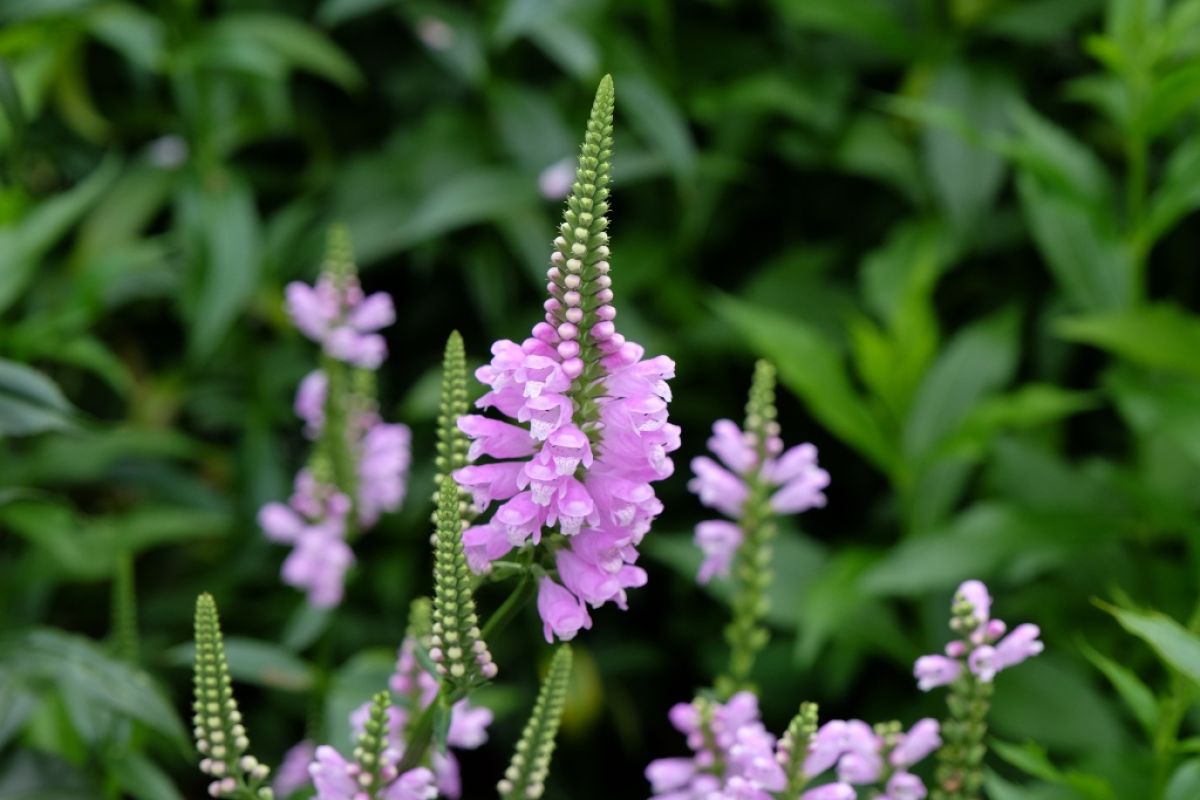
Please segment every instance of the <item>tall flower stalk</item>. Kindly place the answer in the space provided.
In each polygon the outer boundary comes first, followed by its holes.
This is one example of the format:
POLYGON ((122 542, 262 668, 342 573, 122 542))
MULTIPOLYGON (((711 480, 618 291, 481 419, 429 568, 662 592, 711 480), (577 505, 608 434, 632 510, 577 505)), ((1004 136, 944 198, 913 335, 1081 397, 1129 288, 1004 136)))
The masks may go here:
POLYGON ((772 579, 772 542, 777 532, 776 519, 780 514, 797 513, 826 504, 823 490, 829 483, 829 474, 817 466, 817 450, 812 444, 802 444, 784 451, 775 402, 775 369, 768 361, 756 363, 743 428, 727 418, 714 423, 709 448, 725 466, 704 455, 696 458, 691 463, 694 476, 688 487, 698 495, 702 503, 720 511, 734 520, 708 520, 698 524, 694 538, 705 556, 697 579, 704 584, 715 577, 732 577, 735 585, 732 601, 733 616, 724 633, 731 649, 728 670, 717 682, 718 695, 726 698, 747 685, 757 654, 765 646, 769 635, 762 622, 769 608, 766 593, 772 579))
POLYGON ((410 431, 405 425, 383 422, 378 413, 374 373, 386 357, 386 344, 378 331, 395 321, 392 299, 383 292, 365 296, 358 281, 347 232, 339 226, 330 231, 326 259, 316 286, 295 282, 287 287, 287 309, 297 329, 322 347, 321 366, 300 382, 294 407, 314 445, 308 465, 297 474, 293 494, 287 503, 271 502, 259 510, 259 523, 269 539, 294 546, 282 567, 283 581, 306 591, 310 604, 319 607, 336 606, 342 599, 345 574, 356 560, 348 543, 357 532, 372 528, 382 513, 398 509, 404 500, 410 457, 410 431))
POLYGON ((1044 648, 1038 626, 1027 623, 1019 625, 1006 635, 1007 626, 1002 620, 991 617, 992 599, 986 586, 977 579, 963 582, 955 594, 950 627, 959 636, 946 646, 944 655, 926 655, 915 661, 914 674, 922 692, 944 685, 950 686, 947 702, 949 715, 941 727, 947 744, 938 752, 937 787, 933 794, 934 800, 980 800, 986 747, 987 720, 995 675, 1040 653, 1044 648))
POLYGON ((674 374, 674 363, 663 355, 645 360, 643 348, 616 331, 608 236, 615 94, 611 77, 605 76, 598 88, 547 275, 545 315, 521 344, 503 339, 492 346, 493 360, 475 374, 489 389, 476 406, 497 411, 513 422, 480 415, 464 415, 457 424, 472 441, 467 456, 473 463, 486 456, 491 462, 470 464, 453 472, 457 481, 473 498, 475 511, 482 515, 497 505, 490 516, 463 532, 468 564, 477 574, 491 571, 493 563, 517 549, 538 584, 538 606, 547 640, 568 640, 593 623, 588 610, 611 602, 625 609, 628 589, 645 584, 646 572, 636 565, 638 545, 662 509, 651 484, 672 474, 673 466, 668 454, 679 447, 679 428, 667 421, 668 381, 674 374))

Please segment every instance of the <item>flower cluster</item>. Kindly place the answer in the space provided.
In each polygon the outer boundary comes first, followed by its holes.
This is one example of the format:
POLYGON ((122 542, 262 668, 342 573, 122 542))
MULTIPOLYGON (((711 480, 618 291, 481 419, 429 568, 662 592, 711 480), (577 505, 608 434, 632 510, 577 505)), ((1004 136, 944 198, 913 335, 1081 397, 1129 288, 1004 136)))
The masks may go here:
POLYGON ((382 422, 373 397, 373 374, 386 354, 386 345, 378 330, 394 322, 395 314, 391 298, 383 292, 365 296, 356 278, 344 232, 331 233, 328 262, 315 287, 296 282, 287 287, 287 308, 296 327, 323 348, 323 366, 306 376, 298 388, 294 410, 305 423, 305 434, 317 442, 310 466, 299 472, 288 503, 269 503, 260 510, 259 522, 269 539, 294 546, 281 571, 284 582, 307 591, 309 602, 318 607, 332 607, 341 601, 345 573, 355 561, 348 543, 353 523, 363 530, 373 526, 383 512, 395 510, 403 503, 410 460, 410 431, 405 425, 382 422))
MULTIPOLYGON (((389 681, 389 690, 400 702, 387 701, 379 710, 382 720, 381 731, 372 731, 373 703, 367 703, 352 712, 350 723, 358 738, 378 736, 380 740, 379 779, 386 787, 379 796, 383 800, 423 800, 440 796, 455 800, 463 795, 459 764, 451 751, 432 753, 430 767, 418 767, 400 774, 397 767, 404 755, 410 728, 416 717, 434 701, 438 693, 438 681, 420 666, 416 657, 416 640, 409 635, 400 646, 396 669, 389 681)), ((276 790, 281 798, 307 785, 309 777, 316 789, 316 800, 358 800, 363 787, 361 758, 347 759, 331 747, 323 745, 314 749, 310 743, 302 742, 290 751, 276 783, 276 790), (307 755, 307 776, 301 776, 295 766, 307 755)), ((465 699, 452 706, 447 743, 456 749, 476 749, 487 740, 487 729, 494 717, 489 709, 471 706, 465 699)))
POLYGON ((952 626, 962 637, 947 644, 944 655, 933 654, 920 657, 915 663, 914 674, 922 691, 954 683, 967 670, 983 683, 990 683, 998 672, 1018 664, 1043 651, 1039 626, 1028 623, 1019 625, 1006 635, 1007 627, 1004 621, 990 617, 992 600, 986 586, 981 581, 971 580, 963 583, 957 591, 952 626))
MULTIPOLYGON (((817 776, 835 766, 838 783, 831 785, 837 787, 882 784, 885 793, 876 796, 881 800, 920 800, 928 794, 924 782, 909 771, 910 767, 922 760, 941 746, 940 727, 936 720, 927 718, 919 721, 905 734, 897 724, 871 726, 860 720, 833 720, 823 725, 812 739, 804 765, 804 773, 809 776, 817 776)), ((827 785, 808 793, 815 800, 827 797, 854 797, 855 793, 844 788, 834 789, 827 785)))
POLYGON ((927 795, 923 782, 907 770, 941 745, 936 720, 922 719, 906 734, 895 724, 872 727, 859 720, 829 722, 809 736, 816 724, 816 708, 809 703, 789 728, 788 734, 777 741, 760 720, 757 697, 747 690, 734 695, 724 704, 702 699, 672 707, 669 717, 673 725, 686 736, 693 757, 659 759, 650 764, 645 772, 657 800, 767 800, 784 791, 788 797, 799 795, 802 800, 856 800, 856 786, 882 784, 881 800, 919 800, 927 795), (809 781, 836 766, 837 780, 800 793, 809 781), (804 756, 797 764, 793 754, 799 737, 804 756))
POLYGON ((490 519, 463 532, 468 564, 479 573, 515 548, 541 544, 546 529, 558 528, 553 542, 541 552, 554 554, 553 564, 543 565, 559 578, 541 577, 539 603, 547 638, 569 639, 592 622, 586 608, 612 602, 625 609, 627 589, 645 584, 646 572, 635 565, 638 545, 662 509, 651 484, 670 475, 674 469, 668 454, 679 447, 680 429, 667 421, 668 380, 674 376, 674 363, 665 356, 647 359, 643 348, 616 331, 607 233, 613 98, 612 79, 604 79, 597 94, 570 197, 549 267, 545 318, 521 344, 506 339, 493 344, 491 363, 477 370, 476 377, 490 389, 476 405, 494 409, 518 424, 474 414, 461 417, 459 427, 472 440, 468 457, 473 461, 485 456, 498 460, 456 469, 454 477, 471 495, 479 513, 500 502, 490 519))
MULTIPOLYGON (((695 457, 691 463, 694 476, 687 487, 699 496, 702 503, 736 520, 741 520, 753 486, 763 484, 774 491, 769 498, 769 509, 776 514, 791 514, 825 506, 826 500, 823 490, 829 485, 830 475, 817 465, 817 448, 808 442, 785 450, 776 423, 767 423, 770 428, 760 446, 760 434, 742 430, 734 421, 723 419, 714 423, 708 447, 725 466, 706 456, 695 457)), ((711 520, 698 523, 694 539, 705 556, 697 579, 704 584, 716 576, 727 576, 745 534, 741 525, 725 520, 711 520)))

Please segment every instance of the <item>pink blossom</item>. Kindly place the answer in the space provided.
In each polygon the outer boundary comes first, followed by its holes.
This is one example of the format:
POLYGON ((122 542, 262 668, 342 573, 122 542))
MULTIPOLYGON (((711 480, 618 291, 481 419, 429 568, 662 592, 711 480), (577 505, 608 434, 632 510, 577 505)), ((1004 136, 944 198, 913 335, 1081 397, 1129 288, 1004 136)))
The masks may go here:
POLYGON ((695 531, 695 542, 706 557, 701 565, 697 579, 701 583, 708 583, 714 576, 727 577, 734 557, 743 538, 743 531, 734 523, 722 520, 709 520, 697 524, 695 531))
POLYGON ((901 735, 889 757, 892 766, 900 768, 906 768, 920 761, 943 745, 940 735, 940 726, 937 720, 930 718, 924 718, 913 725, 907 733, 901 735))
POLYGON ((934 688, 952 683, 962 674, 962 663, 958 660, 938 655, 927 655, 920 658, 915 662, 914 675, 918 680, 918 688, 922 691, 928 691, 934 688))
POLYGON ((880 800, 923 800, 927 795, 926 787, 919 777, 906 772, 897 772, 886 782, 887 793, 880 800))
POLYGON ((284 800, 294 793, 310 785, 311 779, 308 769, 309 763, 313 761, 315 754, 315 746, 311 741, 305 740, 298 743, 288 750, 284 757, 282 762, 275 775, 272 786, 275 796, 280 800, 284 800))
POLYGON ((544 623, 544 634, 547 642, 552 642, 555 636, 564 641, 572 640, 581 628, 591 628, 591 620, 584 606, 576 596, 548 577, 543 577, 539 583, 538 604, 539 613, 544 623))
POLYGON ((855 800, 857 794, 853 787, 845 783, 838 782, 824 785, 807 791, 801 795, 801 800, 855 800))

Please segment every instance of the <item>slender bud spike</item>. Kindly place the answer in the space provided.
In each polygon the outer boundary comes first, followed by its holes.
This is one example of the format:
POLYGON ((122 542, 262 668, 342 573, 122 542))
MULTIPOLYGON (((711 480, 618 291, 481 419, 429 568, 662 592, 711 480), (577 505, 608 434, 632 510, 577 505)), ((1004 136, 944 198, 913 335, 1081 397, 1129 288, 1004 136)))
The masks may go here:
POLYGON ((775 369, 768 361, 760 360, 756 364, 746 407, 745 431, 754 444, 757 466, 745 475, 748 491, 739 522, 743 538, 735 556, 732 573, 736 588, 731 603, 733 618, 724 631, 731 650, 728 672, 717 681, 717 693, 725 699, 746 686, 758 653, 767 643, 770 631, 761 623, 768 610, 767 590, 772 579, 771 560, 771 542, 777 533, 775 517, 770 504, 772 485, 761 473, 763 465, 770 456, 777 455, 776 446, 780 446, 775 399, 775 369))
POLYGON ((433 631, 430 639, 431 655, 437 653, 438 672, 444 682, 455 689, 466 689, 493 678, 497 670, 481 634, 471 587, 471 578, 462 544, 462 521, 459 488, 450 475, 441 478, 436 515, 433 619, 433 631))
POLYGON ((383 773, 387 765, 383 755, 388 746, 388 710, 391 703, 389 692, 378 692, 372 698, 367 720, 354 748, 354 756, 360 784, 369 792, 371 797, 375 797, 375 792, 385 780, 383 773))
MULTIPOLYGON (((458 420, 468 413, 467 384, 468 380, 464 346, 462 337, 457 330, 451 333, 446 343, 444 352, 441 394, 437 431, 436 479, 439 485, 444 476, 468 464, 469 439, 458 427, 458 420)), ((469 494, 460 488, 459 497, 465 509, 464 516, 470 516, 469 494)))
POLYGON ((554 655, 531 714, 516 748, 511 764, 497 788, 502 800, 535 800, 543 794, 564 706, 571 671, 572 653, 568 645, 560 645, 554 655))
POLYGON ((194 714, 193 721, 197 748, 202 756, 200 770, 216 779, 212 785, 218 788, 217 797, 231 797, 238 787, 247 787, 255 793, 266 776, 255 758, 247 754, 249 744, 232 688, 216 604, 211 595, 204 593, 197 598, 195 616, 194 714))
MULTIPOLYGON (((560 234, 555 240, 549 276, 553 293, 562 296, 571 291, 571 303, 554 305, 547 318, 553 318, 555 328, 579 334, 563 337, 578 342, 582 370, 574 379, 576 387, 588 387, 604 372, 599 361, 614 332, 598 324, 605 321, 611 297, 598 295, 610 285, 609 244, 607 232, 613 144, 613 115, 615 103, 615 89, 611 76, 606 75, 599 84, 589 118, 579 157, 575 180, 565 205, 560 234)), ((581 418, 578 423, 584 431, 592 421, 592 409, 584 397, 580 408, 581 418)))
POLYGON ((778 746, 780 765, 786 773, 788 782, 786 796, 790 797, 799 795, 800 790, 804 787, 808 777, 804 772, 804 765, 810 742, 818 729, 818 707, 815 703, 803 702, 800 707, 799 711, 789 724, 778 746))

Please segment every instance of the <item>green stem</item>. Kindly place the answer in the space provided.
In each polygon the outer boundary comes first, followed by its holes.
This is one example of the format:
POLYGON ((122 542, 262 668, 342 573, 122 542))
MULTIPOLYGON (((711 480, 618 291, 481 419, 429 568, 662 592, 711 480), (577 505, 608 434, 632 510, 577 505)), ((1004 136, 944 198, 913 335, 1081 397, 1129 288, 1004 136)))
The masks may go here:
POLYGON ((134 566, 133 556, 126 550, 117 555, 112 590, 112 635, 117 655, 120 659, 135 665, 139 659, 139 643, 134 566))
POLYGON ((516 615, 533 596, 534 583, 527 571, 511 594, 491 616, 485 624, 482 630, 482 640, 487 641, 493 641, 495 634, 499 633, 516 615))

